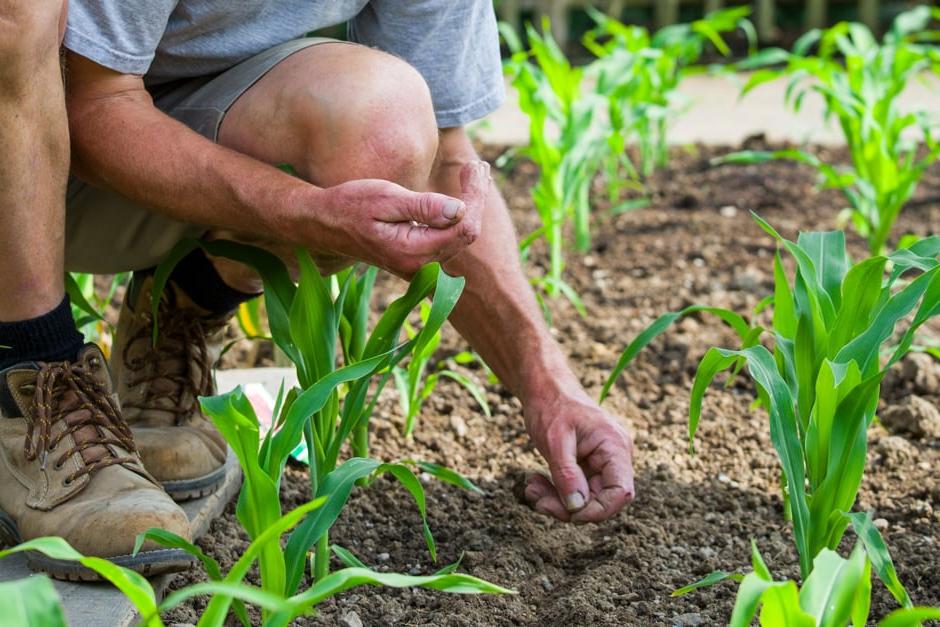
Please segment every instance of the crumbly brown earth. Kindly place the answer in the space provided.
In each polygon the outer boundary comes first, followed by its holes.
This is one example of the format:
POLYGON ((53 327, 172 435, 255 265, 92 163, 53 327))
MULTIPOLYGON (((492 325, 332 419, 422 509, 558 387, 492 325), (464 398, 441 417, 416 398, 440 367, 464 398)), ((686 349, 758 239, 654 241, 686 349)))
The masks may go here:
MULTIPOLYGON (((742 379, 726 390, 717 385, 708 393, 695 456, 689 456, 686 429, 688 393, 697 362, 710 345, 735 345, 729 332, 711 317, 687 318, 643 352, 622 377, 604 407, 622 418, 635 435, 638 497, 631 507, 602 525, 570 526, 537 515, 519 500, 524 474, 543 467, 523 428, 519 405, 498 385, 486 386, 494 417, 486 419, 467 392, 446 380, 425 407, 412 442, 400 437, 401 417, 393 392, 386 392, 373 425, 374 456, 384 459, 418 458, 447 464, 470 477, 487 492, 481 497, 433 481, 427 482, 430 523, 439 545, 440 562, 432 564, 423 543, 417 511, 406 492, 386 478, 355 492, 331 536, 371 566, 388 571, 428 573, 464 554, 461 570, 518 590, 519 594, 505 597, 455 596, 421 590, 355 589, 322 605, 318 615, 299 624, 334 625, 353 611, 365 625, 718 625, 728 620, 736 588, 728 583, 673 599, 669 592, 716 569, 733 570, 747 567, 753 538, 776 576, 798 576, 797 560, 778 494, 779 473, 763 411, 749 409, 753 389, 742 379)), ((747 311, 771 291, 774 244, 748 217, 752 209, 790 238, 800 230, 830 229, 843 202, 837 192, 816 190, 813 172, 790 163, 711 167, 707 159, 726 150, 699 148, 675 151, 670 169, 653 179, 651 207, 611 218, 599 199, 594 244, 589 255, 570 254, 568 279, 582 297, 590 315, 583 319, 564 301, 553 302, 554 332, 591 394, 597 393, 624 345, 658 315, 696 302, 747 311)), ((868 468, 858 505, 880 520, 903 582, 918 604, 940 605, 940 441, 890 433, 878 425, 871 427, 868 468)), ((940 400, 940 364, 918 356, 889 377, 884 392, 886 406, 903 403, 913 393, 936 405, 940 400)), ((940 232, 940 170, 933 169, 901 219, 898 232, 940 232)), ((529 190, 538 173, 533 165, 522 160, 500 177, 519 230, 526 233, 536 226, 529 190)), ((247 543, 230 508, 199 544, 226 566, 240 555, 247 543)), ((305 471, 291 467, 285 477, 283 502, 289 508, 307 499, 305 471)), ((896 606, 889 594, 876 581, 872 616, 879 619, 896 606)), ((171 621, 194 622, 205 601, 198 600, 167 615, 171 621)), ((465 347, 456 333, 447 331, 442 358, 465 347)), ((386 280, 380 288, 383 303, 402 286, 386 280)), ((175 588, 203 578, 195 572, 176 579, 175 588)), ((849 235, 856 258, 865 254, 862 240, 849 235)), ((544 253, 536 251, 535 263, 545 263, 544 253)))

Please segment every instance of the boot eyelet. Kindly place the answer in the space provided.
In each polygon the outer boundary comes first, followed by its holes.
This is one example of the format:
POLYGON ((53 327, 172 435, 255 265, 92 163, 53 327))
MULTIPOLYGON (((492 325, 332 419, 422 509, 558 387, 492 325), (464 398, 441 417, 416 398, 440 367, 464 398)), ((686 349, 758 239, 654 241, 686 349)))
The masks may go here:
POLYGON ((65 464, 65 460, 57 460, 54 464, 54 470, 58 471, 62 469, 63 468, 65 464))
POLYGON ((66 477, 62 482, 62 486, 67 488, 70 487, 73 482, 72 478, 66 477))

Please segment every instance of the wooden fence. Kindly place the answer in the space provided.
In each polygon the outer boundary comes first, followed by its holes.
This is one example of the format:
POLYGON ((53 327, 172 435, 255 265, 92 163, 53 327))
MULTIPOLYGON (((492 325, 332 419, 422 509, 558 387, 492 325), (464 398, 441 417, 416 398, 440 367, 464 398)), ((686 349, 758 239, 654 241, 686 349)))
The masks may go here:
MULTIPOLYGON (((518 26, 522 11, 532 11, 539 20, 543 14, 551 18, 553 34, 559 42, 565 43, 569 35, 569 20, 571 11, 591 4, 618 18, 626 7, 652 7, 655 27, 659 27, 675 23, 679 20, 680 4, 701 6, 706 13, 722 8, 726 3, 722 0, 604 0, 593 2, 578 0, 498 0, 497 7, 500 18, 518 26)), ((753 0, 752 5, 754 22, 761 40, 766 42, 774 37, 780 7, 783 3, 776 0, 753 0)), ((826 26, 829 6, 829 0, 804 0, 804 25, 807 29, 826 26)), ((880 14, 880 0, 857 0, 858 19, 874 30, 878 30, 880 14)))

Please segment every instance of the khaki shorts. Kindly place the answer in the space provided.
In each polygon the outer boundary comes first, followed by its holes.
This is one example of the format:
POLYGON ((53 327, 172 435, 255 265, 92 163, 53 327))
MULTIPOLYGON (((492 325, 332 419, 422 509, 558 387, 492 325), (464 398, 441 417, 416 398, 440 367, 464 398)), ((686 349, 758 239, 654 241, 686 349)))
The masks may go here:
MULTIPOLYGON (((208 231, 207 227, 173 220, 134 202, 119 194, 92 186, 72 177, 68 184, 66 219, 66 269, 70 271, 108 274, 154 267, 182 239, 202 236, 208 231)), ((321 38, 304 38, 282 44, 248 59, 216 76, 188 79, 150 89, 155 105, 164 112, 214 142, 226 113, 235 101, 270 70, 293 53, 311 46, 336 40, 321 38)))

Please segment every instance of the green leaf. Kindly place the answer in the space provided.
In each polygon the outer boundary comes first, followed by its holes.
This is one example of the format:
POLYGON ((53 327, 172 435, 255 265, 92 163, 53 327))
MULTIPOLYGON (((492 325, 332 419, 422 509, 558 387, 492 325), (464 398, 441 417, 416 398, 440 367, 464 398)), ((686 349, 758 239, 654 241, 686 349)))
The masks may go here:
POLYGON ((65 273, 65 290, 72 305, 76 307, 86 314, 93 320, 100 321, 104 320, 103 316, 89 303, 75 279, 73 273, 65 273))
POLYGON ((36 575, 23 579, 0 583, 0 614, 4 625, 30 627, 66 627, 67 625, 60 598, 49 578, 42 575, 36 575))
POLYGON ((452 593, 471 594, 514 594, 514 591, 492 584, 468 575, 456 574, 421 576, 414 576, 391 573, 381 573, 361 568, 346 568, 332 573, 316 583, 309 590, 288 599, 292 609, 288 612, 279 612, 271 619, 270 627, 285 626, 294 618, 304 613, 324 600, 351 588, 363 585, 378 585, 399 588, 420 587, 452 593))
POLYGON ((345 566, 349 567, 368 568, 367 565, 360 560, 350 551, 336 544, 332 544, 331 549, 337 557, 345 566))
POLYGON ((712 586, 723 581, 730 580, 739 582, 743 580, 744 576, 743 574, 735 572, 717 571, 713 571, 700 580, 673 591, 670 596, 673 597, 679 597, 701 588, 712 586))
POLYGON ((879 532, 873 523, 870 514, 865 512, 857 513, 843 513, 844 517, 849 521, 864 548, 873 567, 878 576, 901 606, 908 608, 913 607, 913 603, 907 591, 900 581, 887 547, 879 532))
POLYGON ((738 314, 729 310, 720 308, 695 305, 682 310, 665 314, 658 318, 638 335, 624 350, 614 368, 603 386, 600 396, 600 403, 605 400, 616 380, 627 366, 631 363, 638 353, 676 321, 684 316, 699 312, 709 313, 715 315, 732 328, 743 339, 748 336, 752 328, 744 318, 738 314))
POLYGON ((883 620, 879 623, 879 627, 920 627, 924 621, 940 621, 940 607, 912 607, 898 609, 892 612, 883 620))
POLYGON ((452 379, 466 389, 480 406, 486 416, 491 418, 491 411, 484 392, 475 382, 465 375, 449 369, 439 370, 439 375, 452 379))
POLYGON ((848 561, 829 549, 824 549, 813 559, 813 568, 800 590, 799 597, 800 606, 815 619, 813 624, 828 625, 845 625, 851 620, 858 588, 866 584, 865 575, 870 573, 865 568, 865 554, 859 545, 848 561))
POLYGON ((406 463, 411 463, 430 475, 442 481, 481 495, 486 493, 467 478, 458 472, 436 463, 424 461, 416 461, 406 460, 406 463))

